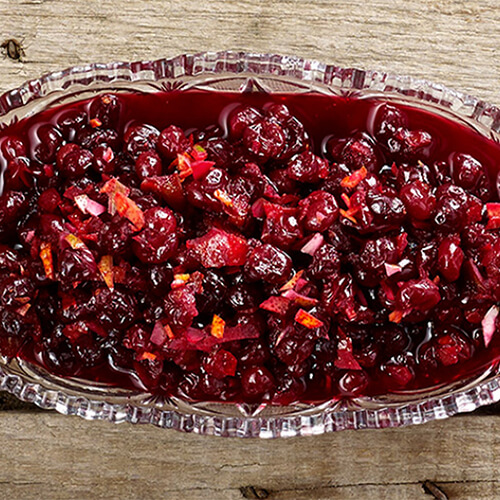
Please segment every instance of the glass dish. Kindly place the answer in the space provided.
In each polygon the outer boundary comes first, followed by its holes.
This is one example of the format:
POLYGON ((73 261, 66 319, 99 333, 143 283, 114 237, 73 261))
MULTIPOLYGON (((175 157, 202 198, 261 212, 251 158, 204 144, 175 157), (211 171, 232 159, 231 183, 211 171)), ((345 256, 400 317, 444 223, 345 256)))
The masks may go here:
MULTIPOLYGON (((149 423, 161 427, 209 435, 269 438, 319 434, 347 429, 386 428, 422 423, 469 411, 500 400, 500 370, 498 362, 472 377, 437 387, 377 397, 365 397, 336 400, 317 405, 298 404, 286 407, 221 403, 187 403, 176 398, 161 398, 76 379, 62 379, 24 361, 0 359, 0 388, 40 407, 93 420, 105 420, 113 422, 149 423)), ((378 72, 342 68, 296 57, 229 52, 180 55, 176 58, 142 62, 98 64, 72 68, 42 76, 0 96, 0 128, 52 106, 87 98, 101 92, 149 92, 196 88, 212 91, 318 93, 364 97, 381 97, 427 109, 469 126, 498 142, 500 127, 500 110, 478 99, 426 81, 378 72)))

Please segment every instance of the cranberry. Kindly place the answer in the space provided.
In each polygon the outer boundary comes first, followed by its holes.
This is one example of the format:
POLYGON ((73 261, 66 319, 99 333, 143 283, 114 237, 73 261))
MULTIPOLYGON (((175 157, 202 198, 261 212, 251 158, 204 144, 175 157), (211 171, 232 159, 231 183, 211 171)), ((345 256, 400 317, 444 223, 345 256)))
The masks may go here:
POLYGON ((172 211, 167 208, 151 208, 144 213, 145 221, 145 227, 138 235, 134 237, 133 249, 138 258, 143 262, 158 264, 166 261, 176 250, 178 241, 176 233, 176 229, 177 223, 172 211))
POLYGON ((377 172, 382 164, 381 156, 372 140, 366 135, 362 135, 359 137, 353 138, 346 143, 340 155, 340 160, 353 170, 357 170, 365 167, 370 172, 377 172))
POLYGON ((177 154, 181 154, 189 148, 189 142, 184 133, 179 127, 172 125, 162 131, 158 139, 157 146, 159 152, 168 160, 172 160, 176 158, 177 154))
POLYGON ((228 120, 229 132, 233 138, 237 139, 242 137, 247 127, 253 124, 263 117, 257 109, 250 107, 244 108, 238 108, 231 113, 228 120))
POLYGON ((432 281, 428 279, 422 279, 420 280, 411 280, 405 283, 400 289, 397 296, 398 302, 403 310, 410 310, 415 309, 424 312, 433 308, 441 299, 438 286, 432 281))
POLYGON ((61 132, 65 140, 69 141, 73 141, 76 137, 77 133, 81 130, 86 126, 88 122, 88 118, 86 113, 82 110, 74 109, 69 109, 62 112, 59 116, 57 120, 57 126, 61 132))
POLYGON ((278 284, 285 282, 289 278, 292 268, 292 262, 289 256, 284 252, 270 244, 256 246, 250 253, 247 258, 245 265, 245 274, 251 280, 262 280, 269 283, 278 284))
POLYGON ((162 171, 162 165, 161 160, 157 153, 153 151, 145 151, 139 155, 135 163, 136 172, 139 178, 143 180, 150 177, 157 176, 161 175, 162 171))
POLYGON ((317 156, 309 150, 307 150, 291 158, 288 164, 287 171, 287 175, 292 179, 300 182, 313 183, 318 181, 327 177, 329 172, 328 162, 325 160, 317 156))
POLYGON ((77 178, 82 176, 94 165, 94 156, 90 151, 81 148, 73 143, 68 143, 60 148, 57 154, 57 165, 61 173, 68 178, 77 178))
POLYGON ((57 152, 63 142, 63 139, 60 133, 53 125, 46 124, 39 127, 36 133, 39 143, 35 148, 35 152, 34 154, 36 159, 44 163, 51 163, 55 161, 57 152))
POLYGON ((321 191, 315 191, 306 198, 299 202, 299 206, 302 211, 301 216, 301 221, 305 230, 313 232, 323 232, 338 218, 338 207, 334 197, 329 193, 319 190, 321 191))
POLYGON ((113 150, 116 150, 120 142, 118 134, 115 130, 109 129, 87 127, 83 127, 77 134, 75 142, 84 148, 92 151, 99 146, 104 146, 113 150))
POLYGON ((390 138, 394 137, 399 129, 407 127, 407 117, 402 110, 390 104, 383 104, 378 107, 374 121, 374 136, 380 141, 387 142, 390 138))
POLYGON ((266 217, 262 232, 262 240, 267 243, 274 245, 286 250, 296 243, 303 235, 298 220, 298 213, 297 209, 268 204, 265 208, 266 217))
POLYGON ((434 217, 434 222, 437 227, 446 231, 461 229, 465 226, 466 222, 467 210, 469 203, 469 198, 463 189, 455 185, 440 186, 437 192, 437 202, 436 211, 434 217))
POLYGON ((6 136, 0 143, 0 151, 3 156, 7 162, 9 162, 19 157, 26 157, 27 153, 26 147, 23 141, 19 137, 11 136, 6 136))
POLYGON ((32 176, 33 178, 33 173, 31 169, 31 163, 29 159, 24 157, 18 157, 11 160, 8 164, 4 179, 4 183, 6 189, 23 190, 33 185, 32 176))
POLYGON ((238 361, 231 353, 223 349, 220 349, 213 352, 206 357, 203 366, 206 372, 214 377, 219 379, 228 376, 234 376, 236 372, 238 361))
POLYGON ((342 392, 343 393, 350 396, 360 394, 362 394, 366 388, 368 384, 368 378, 366 374, 362 371, 353 371, 351 370, 344 374, 339 381, 339 387, 342 392))
POLYGON ((155 149, 160 133, 155 127, 145 124, 134 124, 129 126, 125 132, 124 137, 125 149, 135 161, 141 153, 155 149))
POLYGON ((266 367, 254 366, 243 371, 241 378, 243 391, 246 397, 253 399, 260 398, 267 394, 272 392, 275 386, 275 379, 266 367))
POLYGON ((436 208, 436 199, 429 185, 419 180, 413 182, 402 187, 401 192, 401 198, 409 215, 416 220, 426 220, 431 218, 436 208))
POLYGON ((441 274, 450 282, 455 281, 459 278, 462 264, 464 259, 464 253, 460 246, 460 237, 456 235, 454 236, 450 236, 444 239, 440 245, 438 251, 438 268, 441 274))
POLYGON ((120 114, 120 103, 118 97, 112 94, 106 93, 97 97, 90 103, 89 112, 89 116, 91 120, 97 120, 103 127, 110 128, 114 128, 117 126, 120 114))
POLYGON ((307 270, 308 274, 317 279, 322 279, 335 276, 339 272, 341 263, 340 256, 334 246, 328 244, 324 244, 315 252, 311 263, 307 270))
POLYGON ((484 167, 480 162, 473 157, 467 154, 455 153, 452 158, 451 162, 452 166, 453 178, 457 185, 458 185, 465 189, 473 189, 477 187, 480 181, 485 175, 484 167))
POLYGON ((249 152, 265 160, 278 157, 283 150, 285 146, 286 137, 282 127, 278 124, 272 121, 261 119, 246 127, 244 131, 243 138, 244 143, 249 152))

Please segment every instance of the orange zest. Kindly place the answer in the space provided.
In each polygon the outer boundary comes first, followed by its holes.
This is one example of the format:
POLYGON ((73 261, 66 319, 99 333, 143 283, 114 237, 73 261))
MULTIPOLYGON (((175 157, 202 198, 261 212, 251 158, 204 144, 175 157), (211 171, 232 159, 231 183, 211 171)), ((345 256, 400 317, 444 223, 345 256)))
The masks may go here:
POLYGON ((43 264, 46 276, 50 279, 54 280, 54 273, 53 260, 51 244, 48 242, 42 242, 40 245, 40 250, 39 254, 43 264))
POLYGON ((214 197, 221 201, 225 206, 229 207, 233 207, 234 203, 233 202, 225 190, 217 189, 214 191, 214 197))
POLYGON ((145 220, 144 215, 142 211, 137 205, 134 201, 129 198, 124 194, 120 192, 116 192, 114 196, 114 201, 117 213, 122 216, 128 219, 134 226, 137 231, 139 231, 143 228, 145 224, 145 220))
POLYGON ((295 321, 309 329, 321 328, 324 324, 323 322, 314 316, 303 309, 299 309, 295 316, 295 321))
POLYGON ((396 323, 400 323, 404 316, 402 311, 398 310, 395 310, 389 314, 389 320, 392 322, 396 323))
POLYGON ((76 235, 69 233, 71 234, 66 235, 65 239, 70 245, 72 249, 82 249, 86 248, 86 246, 80 238, 79 239, 76 235))
POLYGON ((90 124, 92 128, 97 128, 101 126, 102 125, 102 121, 101 120, 97 118, 94 118, 90 120, 89 123, 90 124))
POLYGON ((153 361, 157 359, 157 355, 156 354, 151 352, 145 351, 139 355, 137 359, 140 361, 144 360, 148 360, 153 361))
POLYGON ((190 278, 190 274, 186 273, 181 273, 183 274, 174 274, 174 278, 172 282, 171 287, 172 289, 181 287, 181 286, 185 285, 190 278))
POLYGON ((278 290, 282 292, 293 289, 300 279, 304 273, 304 270, 300 270, 286 283, 278 290))
POLYGON ((344 188, 353 188, 357 186, 360 182, 366 178, 368 171, 363 165, 361 168, 355 171, 350 175, 343 178, 340 185, 344 188))
POLYGON ((215 314, 214 314, 211 326, 211 335, 219 339, 223 338, 225 326, 225 322, 222 318, 215 314))
POLYGON ((104 255, 98 264, 98 268, 103 279, 109 289, 112 290, 114 289, 114 276, 113 257, 110 255, 104 255))

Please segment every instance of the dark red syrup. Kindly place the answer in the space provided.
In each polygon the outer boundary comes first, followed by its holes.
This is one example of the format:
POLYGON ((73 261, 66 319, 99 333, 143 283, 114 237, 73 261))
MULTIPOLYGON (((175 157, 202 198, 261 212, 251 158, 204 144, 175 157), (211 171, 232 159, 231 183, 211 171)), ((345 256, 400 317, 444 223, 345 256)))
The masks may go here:
POLYGON ((168 93, 103 95, 88 101, 53 108, 9 126, 0 132, 0 162, 3 174, 0 207, 0 353, 39 364, 54 374, 192 400, 287 403, 324 401, 333 398, 416 390, 468 377, 499 360, 498 305, 500 298, 500 209, 496 185, 500 146, 467 126, 422 109, 378 100, 313 95, 242 94, 173 91, 168 93))

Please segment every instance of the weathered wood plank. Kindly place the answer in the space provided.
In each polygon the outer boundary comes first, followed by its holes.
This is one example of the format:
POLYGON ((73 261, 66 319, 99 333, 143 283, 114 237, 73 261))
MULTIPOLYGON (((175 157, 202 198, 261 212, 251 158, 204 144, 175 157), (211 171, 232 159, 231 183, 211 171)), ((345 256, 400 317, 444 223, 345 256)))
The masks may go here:
POLYGON ((409 428, 377 431, 350 431, 315 437, 265 441, 226 439, 183 434, 147 426, 116 425, 100 422, 86 422, 77 418, 44 413, 34 414, 2 413, 0 419, 0 484, 4 498, 167 498, 172 499, 201 498, 242 499, 241 487, 251 485, 267 490, 272 499, 381 498, 426 498, 421 483, 427 480, 433 481, 451 498, 493 498, 499 486, 498 469, 500 465, 500 420, 494 417, 466 417, 409 428))
MULTIPOLYGON (((449 498, 497 499, 498 483, 500 421, 490 414, 499 408, 494 406, 477 414, 405 429, 349 432, 311 438, 274 441, 244 441, 186 435, 147 426, 113 425, 60 416, 53 413, 0 413, 0 498, 103 498, 242 499, 241 487, 251 485, 269 491, 269 498, 287 500, 389 498, 408 499, 427 498, 420 484, 427 479, 435 482, 449 498)), ((0 56, 0 92, 45 72, 95 61, 150 59, 203 50, 244 49, 251 51, 293 54, 339 64, 397 72, 430 79, 500 104, 498 85, 500 78, 500 13, 497 0, 314 0, 310 2, 249 0, 150 0, 144 3, 121 0, 0 0, 0 44, 11 37, 21 41, 26 52, 22 63, 0 56)), ((1 407, 14 408, 8 397, 0 397, 1 407)))
POLYGON ((6 59, 0 60, 0 89, 4 90, 42 73, 72 65, 98 61, 150 59, 191 51, 233 49, 294 54, 348 66, 387 70, 431 79, 500 103, 497 87, 500 75, 500 59, 496 56, 500 41, 500 11, 497 0, 398 0, 373 0, 369 2, 349 0, 299 2, 295 0, 281 0, 273 2, 246 0, 235 1, 215 0, 204 2, 197 0, 152 0, 145 2, 78 0, 0 0, 1 36, 22 40, 26 54, 23 64, 6 59))

